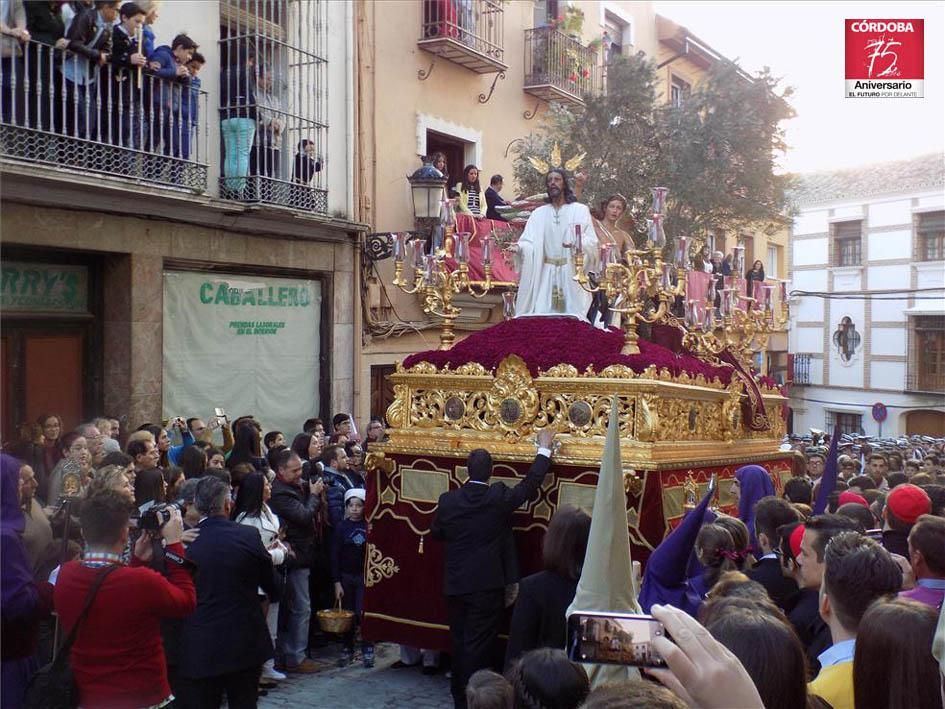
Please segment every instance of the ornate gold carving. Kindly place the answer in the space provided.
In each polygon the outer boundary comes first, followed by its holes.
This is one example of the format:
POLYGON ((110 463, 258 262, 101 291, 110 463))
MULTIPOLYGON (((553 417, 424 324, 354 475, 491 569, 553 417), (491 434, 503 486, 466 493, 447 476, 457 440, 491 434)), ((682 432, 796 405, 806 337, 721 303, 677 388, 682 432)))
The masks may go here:
POLYGON ((409 423, 409 388, 404 384, 394 384, 394 400, 388 408, 386 414, 386 418, 389 426, 393 428, 406 428, 409 423))
POLYGON ((631 469, 624 469, 623 473, 624 487, 626 493, 636 497, 642 493, 643 487, 643 482, 640 478, 635 470, 631 469))
POLYGON ((385 579, 389 579, 400 570, 392 557, 384 557, 381 551, 374 544, 368 543, 367 548, 367 561, 365 577, 365 587, 372 587, 378 584, 385 579))
POLYGON ((366 453, 364 464, 365 470, 369 472, 375 472, 382 471, 388 475, 394 472, 396 465, 394 460, 386 458, 384 453, 370 451, 366 453))

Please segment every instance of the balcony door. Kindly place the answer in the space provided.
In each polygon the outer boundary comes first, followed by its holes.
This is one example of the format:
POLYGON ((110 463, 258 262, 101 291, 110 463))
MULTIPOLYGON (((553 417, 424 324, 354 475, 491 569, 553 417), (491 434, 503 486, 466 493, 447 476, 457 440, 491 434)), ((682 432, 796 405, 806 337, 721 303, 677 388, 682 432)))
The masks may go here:
MULTIPOLYGON (((449 180, 448 188, 453 189, 458 182, 462 181, 468 143, 464 140, 433 131, 427 130, 427 154, 432 156, 435 152, 442 152, 446 157, 449 180)), ((480 185, 484 177, 480 176, 480 185)))

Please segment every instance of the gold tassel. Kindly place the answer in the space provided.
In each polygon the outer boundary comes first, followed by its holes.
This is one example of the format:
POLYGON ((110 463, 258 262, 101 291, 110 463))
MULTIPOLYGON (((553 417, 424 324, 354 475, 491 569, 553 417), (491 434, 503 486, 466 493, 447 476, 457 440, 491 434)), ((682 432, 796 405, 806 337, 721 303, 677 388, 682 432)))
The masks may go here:
POLYGON ((422 555, 423 553, 424 555, 424 536, 420 534, 420 539, 418 549, 418 554, 422 555))

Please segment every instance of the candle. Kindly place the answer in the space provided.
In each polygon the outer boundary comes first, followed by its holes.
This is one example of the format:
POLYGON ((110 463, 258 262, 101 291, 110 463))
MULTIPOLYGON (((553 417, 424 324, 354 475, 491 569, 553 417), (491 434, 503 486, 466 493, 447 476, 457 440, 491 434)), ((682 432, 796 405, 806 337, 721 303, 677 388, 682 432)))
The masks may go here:
POLYGON ((608 243, 600 244, 600 257, 601 269, 602 273, 606 268, 606 266, 611 260, 611 253, 613 249, 613 245, 608 243))
POLYGON ((458 241, 456 243, 456 259, 461 264, 467 264, 469 260, 469 243, 471 234, 467 232, 460 232, 458 241))
POLYGON ((391 234, 393 245, 393 255, 396 262, 400 263, 404 262, 406 241, 407 233, 393 233, 391 234))
POLYGON ((503 314, 505 319, 510 319, 515 317, 515 309, 516 293, 512 291, 506 291, 502 293, 503 305, 503 314))
POLYGON ((780 297, 782 304, 786 304, 788 300, 788 296, 787 281, 780 281, 779 284, 780 293, 780 297))
POLYGON ((689 268, 688 256, 689 242, 688 238, 684 236, 677 237, 677 246, 675 262, 676 266, 682 268, 689 268))
POLYGON ((655 243, 657 238, 656 229, 657 229, 655 219, 646 219, 647 233, 647 238, 649 242, 655 243))
POLYGON ((437 225, 433 231, 433 253, 440 253, 443 251, 445 243, 445 228, 441 225, 437 225))
POLYGON ((652 210, 653 214, 662 214, 665 208, 666 200, 668 192, 668 188, 662 187, 655 187, 651 189, 653 197, 652 210))
POLYGON ((666 239, 663 227, 663 214, 654 214, 655 230, 655 237, 654 242, 657 246, 662 247, 666 245, 666 239))
POLYGON ((491 234, 483 238, 482 257, 482 261, 483 265, 491 264, 492 260, 492 253, 494 238, 492 234, 491 234))
POLYGON ((662 267, 662 287, 664 290, 668 290, 672 288, 672 284, 673 266, 665 262, 662 267))
POLYGON ((574 224, 574 246, 575 252, 583 252, 583 245, 582 228, 580 224, 574 224))
POLYGON ((434 266, 435 260, 433 255, 423 255, 423 282, 425 286, 432 286, 434 281, 434 266))
POLYGON ((732 301, 732 289, 723 289, 723 296, 721 300, 722 311, 722 315, 726 317, 730 316, 731 314, 733 302, 732 301))

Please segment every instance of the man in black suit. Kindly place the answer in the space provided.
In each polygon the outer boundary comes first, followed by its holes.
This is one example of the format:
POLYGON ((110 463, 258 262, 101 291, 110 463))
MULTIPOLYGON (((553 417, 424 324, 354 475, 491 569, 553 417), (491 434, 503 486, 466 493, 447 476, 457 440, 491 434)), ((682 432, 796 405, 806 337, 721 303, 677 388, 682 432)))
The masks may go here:
POLYGON ((196 506, 203 518, 198 525, 199 537, 187 548, 187 557, 196 564, 197 609, 185 622, 180 635, 179 687, 175 688, 175 707, 194 709, 219 706, 225 691, 229 709, 255 709, 261 665, 273 655, 273 649, 258 593, 260 587, 269 595, 275 591, 271 558, 255 528, 230 521, 231 504, 229 485, 215 477, 204 477, 198 485, 195 497, 196 506))
POLYGON ((756 536, 762 554, 754 566, 746 573, 750 578, 764 586, 773 602, 783 610, 798 591, 797 583, 783 574, 780 561, 776 552, 778 545, 777 529, 781 526, 801 521, 799 514, 788 501, 778 497, 768 496, 759 500, 754 509, 755 516, 754 521, 756 536))
POLYGON ((490 184, 485 193, 487 205, 486 217, 493 220, 508 221, 505 217, 498 213, 495 207, 507 205, 507 203, 500 195, 503 185, 503 177, 499 174, 491 176, 490 184))
POLYGON ((505 541, 511 522, 512 513, 535 494, 551 466, 551 447, 556 433, 546 429, 538 433, 538 453, 526 477, 512 489, 501 483, 488 484, 492 471, 492 458, 487 450, 474 449, 467 458, 468 481, 461 487, 441 495, 431 529, 432 536, 446 543, 444 591, 447 598, 453 664, 452 668, 451 691, 456 709, 466 708, 465 690, 469 677, 479 669, 492 667, 494 660, 494 644, 504 604, 504 588, 506 584, 505 541))

